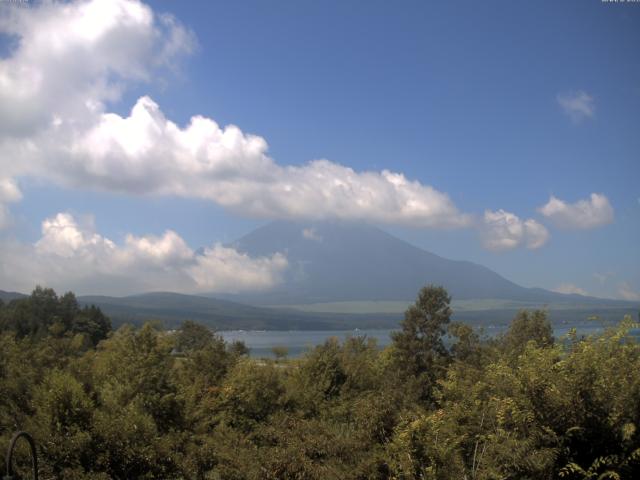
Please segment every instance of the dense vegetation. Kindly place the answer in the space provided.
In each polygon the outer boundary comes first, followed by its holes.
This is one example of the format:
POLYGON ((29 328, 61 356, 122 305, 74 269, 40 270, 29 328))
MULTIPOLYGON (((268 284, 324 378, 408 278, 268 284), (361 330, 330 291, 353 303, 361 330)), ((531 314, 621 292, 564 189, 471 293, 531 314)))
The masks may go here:
POLYGON ((450 298, 442 288, 429 287, 422 290, 387 349, 381 350, 368 339, 330 340, 298 359, 260 360, 249 359, 242 344, 229 345, 206 328, 187 321, 179 332, 165 332, 150 323, 139 329, 125 326, 114 332, 98 308, 79 308, 72 293, 59 297, 51 290, 37 288, 30 297, 0 305, 0 443, 5 444, 16 429, 30 430, 39 444, 42 478, 98 479, 171 478, 210 479, 541 479, 640 478, 640 347, 628 333, 634 326, 629 318, 598 337, 554 339, 544 311, 520 312, 502 337, 484 341, 468 325, 450 323, 450 298), (444 348, 443 335, 454 337, 452 348, 444 348))

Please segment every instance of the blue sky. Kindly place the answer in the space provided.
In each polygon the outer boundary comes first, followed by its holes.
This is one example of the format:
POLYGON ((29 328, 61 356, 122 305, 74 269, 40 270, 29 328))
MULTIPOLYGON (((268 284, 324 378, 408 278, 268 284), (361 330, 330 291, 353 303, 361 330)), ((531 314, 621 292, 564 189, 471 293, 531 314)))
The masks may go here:
MULTIPOLYGON (((313 210, 297 210, 281 205, 256 211, 253 198, 236 203, 173 189, 171 177, 148 188, 129 163, 108 171, 67 166, 74 162, 34 137, 48 133, 34 118, 21 119, 27 107, 44 111, 77 129, 64 138, 78 138, 77 125, 98 121, 78 106, 93 98, 101 104, 98 114, 110 112, 126 117, 141 96, 151 97, 166 119, 185 129, 194 114, 263 138, 269 144, 265 154, 280 167, 301 166, 321 158, 359 173, 389 170, 449 197, 440 215, 410 213, 401 222, 368 210, 354 210, 351 219, 369 221, 421 247, 444 256, 480 262, 522 285, 580 291, 599 296, 640 299, 640 134, 640 4, 589 2, 440 2, 326 1, 150 2, 146 8, 160 29, 149 35, 143 21, 131 37, 175 46, 176 52, 152 45, 128 53, 131 43, 111 41, 92 55, 106 59, 91 72, 59 81, 77 88, 66 93, 51 89, 33 93, 33 98, 19 97, 17 88, 3 93, 7 106, 1 113, 16 125, 4 126, 5 157, 33 168, 6 167, 7 179, 21 192, 20 199, 5 200, 6 222, 2 237, 26 256, 31 244, 53 264, 52 255, 90 257, 85 247, 95 238, 114 242, 127 258, 136 255, 124 247, 127 236, 158 248, 166 230, 174 231, 189 250, 231 241, 271 218, 313 216, 313 210), (43 222, 63 212, 69 214, 54 227, 82 240, 70 250, 45 232, 43 222), (25 152, 25 137, 35 142, 42 157, 61 159, 48 165, 25 152), (133 187, 121 188, 104 180, 111 175, 130 175, 133 187), (105 88, 97 93, 90 87, 101 82, 118 87, 116 95, 105 88), (552 196, 560 200, 561 206, 541 212, 552 196), (594 208, 592 193, 607 202, 602 209, 594 208), (72 98, 65 106, 50 100, 53 95, 72 98), (163 23, 163 12, 174 16, 163 23)), ((3 25, 1 74, 19 62, 45 72, 46 43, 24 41, 44 17, 79 23, 84 17, 31 3, 28 8, 5 7, 0 12, 6 20, 18 15, 20 28, 3 25)), ((109 280, 135 271, 141 260, 136 256, 125 269, 106 275, 101 265, 102 280, 77 280, 76 284, 109 291, 109 280)), ((12 269, 20 266, 4 260, 0 289, 23 288, 24 282, 13 282, 12 269)), ((72 73, 85 67, 70 55, 63 60, 72 73)), ((48 279, 50 274, 29 266, 35 278, 48 279)), ((200 287, 205 290, 226 280, 215 277, 200 287)), ((182 246, 172 243, 167 266, 182 246)), ((181 277, 175 275, 157 287, 169 287, 181 277)), ((238 288, 255 284, 226 279, 238 288)), ((269 266, 284 268, 272 257, 269 266)), ((323 217, 340 214, 328 208, 323 217)), ((146 288, 145 281, 130 288, 146 288)), ((146 263, 140 271, 153 272, 146 263)))

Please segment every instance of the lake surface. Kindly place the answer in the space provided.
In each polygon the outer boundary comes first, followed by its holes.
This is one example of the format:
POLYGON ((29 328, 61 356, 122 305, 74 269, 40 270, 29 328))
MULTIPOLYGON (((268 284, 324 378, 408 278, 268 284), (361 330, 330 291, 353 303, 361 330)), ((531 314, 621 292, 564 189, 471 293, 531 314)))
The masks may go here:
MULTIPOLYGON (((383 329, 378 330, 372 329, 359 330, 291 331, 217 331, 227 342, 238 341, 243 341, 249 349, 251 357, 266 358, 274 358, 272 347, 287 347, 289 357, 298 357, 315 346, 324 343, 329 337, 336 337, 341 341, 354 336, 363 336, 376 339, 378 346, 382 348, 386 346, 391 342, 390 333, 395 330, 383 329)), ((556 338, 566 335, 571 328, 576 328, 579 335, 588 335, 600 333, 605 329, 600 325, 592 323, 574 325, 560 326, 554 329, 554 334, 556 338)), ((484 336, 494 336, 505 331, 507 325, 484 327, 484 336)))

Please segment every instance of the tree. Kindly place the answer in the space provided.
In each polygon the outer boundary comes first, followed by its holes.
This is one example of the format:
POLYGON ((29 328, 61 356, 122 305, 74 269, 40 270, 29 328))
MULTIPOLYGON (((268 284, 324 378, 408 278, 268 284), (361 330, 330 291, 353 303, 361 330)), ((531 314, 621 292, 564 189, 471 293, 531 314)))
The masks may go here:
POLYGON ((106 317, 98 307, 92 305, 77 311, 72 323, 71 332, 77 334, 84 334, 88 336, 95 347, 101 340, 106 339, 111 331, 111 324, 110 319, 106 317))
POLYGON ((250 430, 280 408, 285 388, 281 381, 278 370, 270 363, 262 365, 246 359, 237 363, 229 372, 222 386, 221 391, 219 408, 221 413, 220 418, 226 424, 242 430, 250 430))
POLYGON ((321 345, 317 346, 305 355, 297 372, 298 389, 302 396, 301 403, 308 410, 319 410, 323 401, 330 400, 339 396, 342 388, 348 378, 341 360, 342 354, 340 343, 336 337, 330 337, 321 345))
POLYGON ((481 363, 483 355, 483 346, 480 337, 471 326, 459 322, 455 322, 449 325, 448 334, 457 340, 451 345, 451 356, 456 360, 464 362, 470 365, 477 366, 481 363))
POLYGON ((525 310, 521 310, 512 321, 507 331, 501 339, 502 346, 507 351, 517 355, 523 351, 528 342, 533 341, 539 347, 545 348, 554 345, 553 329, 547 317, 547 313, 542 310, 535 310, 532 312, 525 310))
POLYGON ((227 345, 227 349, 230 354, 237 357, 249 356, 250 350, 243 341, 236 340, 227 345))
POLYGON ((431 399, 431 391, 437 378, 442 376, 449 358, 449 354, 442 341, 446 326, 450 321, 451 311, 450 306, 451 298, 443 287, 430 285, 422 288, 415 303, 406 310, 401 331, 392 333, 395 362, 403 376, 416 378, 419 397, 424 400, 431 399))
POLYGON ((210 344, 214 339, 214 335, 212 331, 205 326, 189 320, 188 320, 183 323, 181 328, 176 337, 175 347, 178 351, 186 353, 197 350, 201 350, 210 344))
POLYGON ((288 356, 289 352, 289 351, 288 347, 284 346, 273 346, 272 348, 272 352, 276 359, 276 361, 279 361, 284 359, 288 356))

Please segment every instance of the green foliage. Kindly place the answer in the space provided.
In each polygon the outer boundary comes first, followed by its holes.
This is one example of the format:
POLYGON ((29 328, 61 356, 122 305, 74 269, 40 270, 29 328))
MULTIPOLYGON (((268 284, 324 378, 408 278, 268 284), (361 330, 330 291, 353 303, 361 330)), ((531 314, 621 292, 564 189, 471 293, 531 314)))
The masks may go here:
POLYGON ((533 342, 539 347, 544 348, 554 345, 553 329, 545 311, 537 310, 530 312, 522 309, 516 316, 511 323, 508 330, 501 339, 502 344, 505 351, 517 354, 521 352, 529 342, 533 342))
POLYGON ((183 323, 178 333, 174 344, 176 349, 180 352, 190 352, 200 350, 207 347, 211 343, 214 338, 213 332, 208 328, 195 322, 187 320, 183 323))
POLYGON ((450 356, 444 345, 442 338, 452 313, 450 306, 451 298, 443 287, 437 287, 432 285, 423 288, 419 293, 415 304, 409 307, 401 324, 402 330, 392 334, 394 353, 396 364, 399 374, 415 386, 421 399, 428 401, 432 399, 432 390, 437 379, 443 376, 450 356))
POLYGON ((337 397, 347 378, 341 359, 341 348, 338 339, 334 337, 326 340, 324 344, 314 348, 301 363, 299 370, 297 391, 301 396, 303 401, 310 410, 321 405, 323 401, 337 397))
POLYGON ((6 305, 0 305, 0 332, 4 331, 11 332, 18 338, 28 337, 38 339, 49 336, 58 338, 79 335, 87 336, 87 341, 94 345, 108 336, 111 330, 111 324, 108 318, 95 306, 80 308, 74 294, 70 292, 58 297, 54 290, 37 286, 29 297, 12 301, 6 305))
POLYGON ((59 476, 66 471, 78 469, 86 461, 83 457, 91 449, 92 437, 90 432, 93 422, 95 405, 84 390, 83 385, 74 378, 70 373, 57 370, 52 370, 46 375, 41 384, 36 387, 34 391, 33 406, 36 414, 28 420, 27 427, 39 440, 45 463, 53 475, 59 476))
POLYGON ((257 424, 266 420, 268 416, 280 408, 283 400, 284 388, 277 370, 272 363, 258 364, 250 360, 246 359, 237 363, 228 374, 221 387, 218 407, 220 419, 225 424, 245 430, 249 430, 257 424))
POLYGON ((450 349, 450 353, 453 359, 472 365, 479 366, 482 362, 487 352, 485 347, 482 343, 480 337, 471 326, 457 322, 449 325, 448 333, 451 337, 456 339, 450 349))
POLYGON ((520 312, 502 338, 486 341, 468 325, 449 323, 449 296, 440 287, 426 287, 410 309, 391 347, 381 350, 367 338, 329 339, 299 359, 257 360, 248 358, 243 344, 229 345, 207 328, 187 321, 179 332, 165 332, 150 324, 141 328, 123 327, 109 334, 99 311, 79 308, 72 293, 57 297, 53 291, 38 288, 30 298, 0 306, 0 442, 5 444, 17 428, 33 432, 40 450, 41 478, 58 479, 380 479, 640 479, 640 345, 628 332, 637 327, 629 318, 598 336, 580 338, 573 332, 556 342, 544 312, 520 312), (453 342, 448 350, 442 342, 446 327, 453 342))
POLYGON ((281 360, 286 358, 287 357, 289 352, 288 347, 284 346, 276 346, 272 347, 272 352, 277 360, 281 360))
POLYGON ((403 419, 396 428, 393 438, 387 448, 392 475, 391 478, 406 479, 414 478, 425 479, 455 479, 464 478, 466 471, 462 454, 461 447, 464 437, 460 435, 451 435, 450 432, 455 429, 455 425, 451 423, 453 419, 445 414, 441 409, 428 413, 423 412, 410 415, 403 419))

